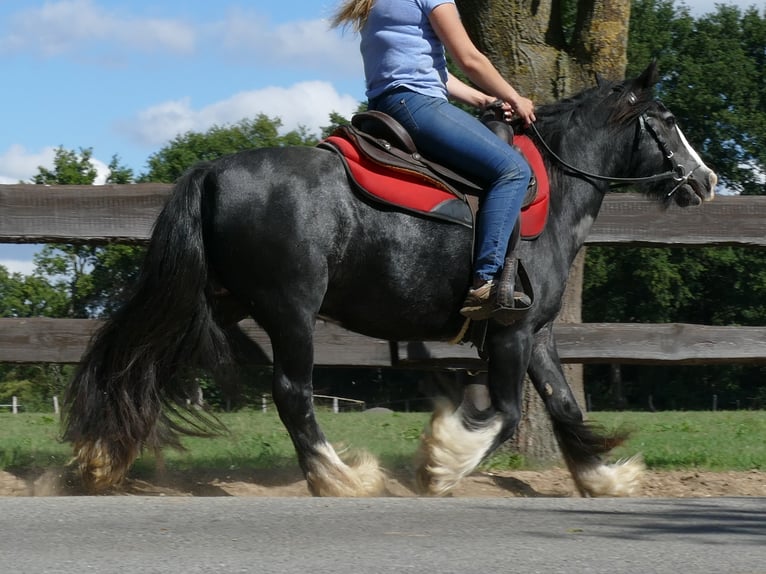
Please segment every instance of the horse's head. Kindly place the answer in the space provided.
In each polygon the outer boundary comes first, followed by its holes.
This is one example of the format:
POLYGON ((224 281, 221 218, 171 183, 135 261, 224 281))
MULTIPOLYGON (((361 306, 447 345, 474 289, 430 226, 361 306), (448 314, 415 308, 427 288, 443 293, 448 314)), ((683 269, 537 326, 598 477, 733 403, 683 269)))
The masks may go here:
POLYGON ((634 173, 639 177, 645 177, 650 185, 650 193, 659 197, 666 203, 674 201, 681 207, 700 204, 713 199, 718 178, 691 146, 680 129, 672 112, 653 97, 653 89, 658 79, 656 68, 653 62, 640 76, 617 85, 613 89, 613 97, 617 98, 612 114, 612 120, 624 125, 635 122, 635 134, 633 142, 634 173))

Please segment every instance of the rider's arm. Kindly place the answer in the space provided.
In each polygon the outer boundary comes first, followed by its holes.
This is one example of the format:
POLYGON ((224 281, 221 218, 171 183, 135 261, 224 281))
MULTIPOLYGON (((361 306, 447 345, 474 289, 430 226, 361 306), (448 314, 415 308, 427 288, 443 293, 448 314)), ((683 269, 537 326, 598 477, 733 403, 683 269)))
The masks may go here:
POLYGON ((485 55, 476 48, 464 28, 456 7, 453 3, 445 3, 439 5, 430 12, 429 19, 432 26, 453 59, 470 80, 489 94, 510 104, 514 111, 528 124, 535 120, 534 105, 531 100, 520 95, 500 74, 485 55))
POLYGON ((467 105, 482 109, 497 99, 465 83, 455 76, 448 72, 448 78, 446 84, 448 92, 450 98, 458 101, 467 105))

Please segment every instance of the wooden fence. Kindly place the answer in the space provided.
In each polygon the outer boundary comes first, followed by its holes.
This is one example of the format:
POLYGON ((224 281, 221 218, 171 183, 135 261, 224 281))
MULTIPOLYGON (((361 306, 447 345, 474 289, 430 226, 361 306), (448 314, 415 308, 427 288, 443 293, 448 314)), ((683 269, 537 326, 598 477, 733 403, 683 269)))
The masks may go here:
MULTIPOLYGON (((171 188, 164 184, 102 186, 62 186, 0 185, 0 243, 146 243, 155 219, 171 188)), ((766 327, 719 327, 685 324, 586 324, 558 323, 555 328, 561 360, 570 363, 665 363, 683 364, 752 363, 766 364, 766 327)), ((766 248, 766 196, 723 196, 699 208, 661 210, 658 205, 634 194, 609 194, 587 241, 587 245, 696 247, 705 246, 742 246, 759 249, 766 248)), ((415 352, 412 344, 379 340, 353 334, 334 325, 319 322, 315 342, 317 366, 409 367, 413 368, 476 367, 480 364, 471 345, 427 344, 431 359, 422 362, 422 348, 415 352)), ((77 363, 99 320, 31 318, 27 319, 0 318, 0 362, 32 362, 77 363)), ((269 358, 271 349, 266 335, 250 321, 242 325, 269 358)))

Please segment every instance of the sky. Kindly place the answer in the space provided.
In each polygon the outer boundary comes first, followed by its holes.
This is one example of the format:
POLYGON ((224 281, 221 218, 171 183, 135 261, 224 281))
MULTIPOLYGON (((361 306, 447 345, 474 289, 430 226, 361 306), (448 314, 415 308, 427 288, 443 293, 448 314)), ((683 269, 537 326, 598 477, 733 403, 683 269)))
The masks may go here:
MULTIPOLYGON (((92 147, 94 162, 102 175, 114 154, 138 176, 146 171, 146 160, 178 135, 192 130, 203 132, 215 125, 231 124, 260 113, 280 118, 286 131, 301 126, 316 134, 334 111, 349 117, 364 98, 363 73, 356 34, 329 29, 328 20, 338 0, 220 0, 216 2, 183 0, 0 0, 0 56, 2 80, 0 119, 0 185, 29 181, 41 166, 51 168, 56 147, 71 150, 92 147)), ((12 272, 31 273, 33 254, 40 246, 0 244, 0 264, 12 272)), ((715 11, 715 0, 688 0, 693 16, 715 11)), ((764 7, 764 0, 724 0, 724 4, 764 7)))

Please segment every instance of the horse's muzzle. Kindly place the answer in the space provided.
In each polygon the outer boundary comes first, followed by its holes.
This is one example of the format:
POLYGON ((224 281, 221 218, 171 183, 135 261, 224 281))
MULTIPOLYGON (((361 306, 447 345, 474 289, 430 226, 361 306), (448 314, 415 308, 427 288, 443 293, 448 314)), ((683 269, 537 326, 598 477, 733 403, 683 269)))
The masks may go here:
POLYGON ((697 206, 706 201, 712 201, 715 196, 715 190, 718 180, 717 175, 711 170, 705 167, 701 167, 696 169, 691 175, 674 193, 674 200, 679 207, 697 206))

